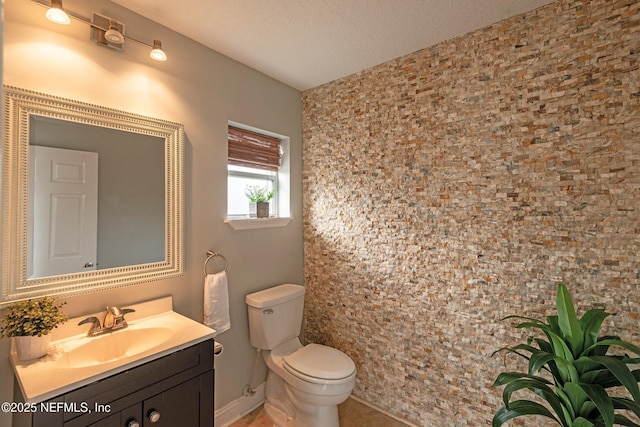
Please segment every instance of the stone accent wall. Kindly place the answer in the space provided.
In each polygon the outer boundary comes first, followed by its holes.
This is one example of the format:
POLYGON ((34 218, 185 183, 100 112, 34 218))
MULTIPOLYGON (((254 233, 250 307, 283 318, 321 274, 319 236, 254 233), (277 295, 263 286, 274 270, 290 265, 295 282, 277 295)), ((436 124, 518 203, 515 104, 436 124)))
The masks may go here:
POLYGON ((640 1, 562 1, 307 91, 303 95, 304 231, 306 302, 306 340, 335 346, 353 358, 359 370, 354 395, 420 426, 487 426, 500 404, 500 391, 491 386, 504 361, 492 351, 522 341, 523 335, 501 318, 512 313, 543 317, 554 311, 556 282, 564 281, 574 295, 579 313, 597 304, 618 313, 605 327, 634 343, 640 343, 640 1))

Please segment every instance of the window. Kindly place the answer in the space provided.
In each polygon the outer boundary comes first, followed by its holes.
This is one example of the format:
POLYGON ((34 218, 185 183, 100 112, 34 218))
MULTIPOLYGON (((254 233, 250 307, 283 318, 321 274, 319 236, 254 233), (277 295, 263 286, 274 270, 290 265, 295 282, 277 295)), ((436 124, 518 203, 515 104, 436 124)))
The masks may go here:
POLYGON ((252 186, 267 187, 267 191, 276 190, 276 194, 270 202, 270 216, 277 216, 277 200, 278 196, 277 189, 277 173, 254 168, 236 166, 228 163, 228 185, 227 218, 232 219, 249 218, 249 202, 245 194, 247 187, 252 186))
POLYGON ((228 168, 227 191, 227 216, 228 220, 249 218, 249 202, 245 194, 247 187, 252 186, 266 187, 268 191, 275 190, 275 196, 270 202, 270 217, 276 217, 289 216, 289 179, 288 144, 288 138, 246 127, 229 124, 228 130, 228 168))

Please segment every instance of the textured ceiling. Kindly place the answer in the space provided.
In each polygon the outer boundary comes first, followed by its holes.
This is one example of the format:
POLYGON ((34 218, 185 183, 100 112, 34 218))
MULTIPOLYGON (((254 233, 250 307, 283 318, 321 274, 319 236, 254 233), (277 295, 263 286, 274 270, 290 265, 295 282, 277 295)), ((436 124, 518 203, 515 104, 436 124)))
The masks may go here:
POLYGON ((542 6, 555 0, 178 0, 111 0, 116 3, 128 8, 299 90, 305 90, 359 71, 486 26, 501 20, 542 6))

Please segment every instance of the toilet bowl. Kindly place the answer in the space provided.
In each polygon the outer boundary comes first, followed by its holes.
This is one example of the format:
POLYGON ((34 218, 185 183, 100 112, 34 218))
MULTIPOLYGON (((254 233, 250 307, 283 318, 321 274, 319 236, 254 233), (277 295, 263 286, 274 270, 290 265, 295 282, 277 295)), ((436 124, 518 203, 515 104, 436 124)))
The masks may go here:
POLYGON ((251 342, 254 347, 262 349, 263 356, 269 370, 267 382, 265 409, 272 421, 278 426, 313 427, 339 427, 337 406, 348 398, 354 388, 356 375, 355 364, 347 355, 336 349, 320 344, 309 344, 303 347, 298 338, 302 317, 304 287, 296 285, 281 285, 262 291, 247 295, 246 300, 249 307, 249 321, 251 342))
POLYGON ((275 375, 283 382, 281 387, 287 395, 273 393, 268 400, 271 407, 267 406, 267 412, 276 423, 281 426, 312 427, 323 427, 338 426, 337 405, 343 402, 350 396, 355 384, 356 371, 353 362, 347 355, 333 348, 317 344, 301 345, 299 339, 295 338, 272 351, 265 351, 263 354, 271 375, 275 375), (275 410, 281 411, 275 417, 271 416, 275 410), (293 408, 293 412, 287 413, 287 407, 293 408), (290 405, 283 404, 287 399, 290 405), (290 420, 284 422, 285 417, 290 420))

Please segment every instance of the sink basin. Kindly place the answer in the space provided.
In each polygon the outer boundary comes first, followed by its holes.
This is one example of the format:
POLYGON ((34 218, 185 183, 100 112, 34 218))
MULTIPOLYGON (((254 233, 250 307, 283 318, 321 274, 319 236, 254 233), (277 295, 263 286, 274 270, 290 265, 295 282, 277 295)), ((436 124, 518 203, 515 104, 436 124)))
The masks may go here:
POLYGON ((119 330, 96 337, 86 337, 86 343, 80 345, 66 352, 64 357, 69 366, 78 368, 115 361, 121 359, 132 357, 143 352, 151 350, 162 344, 172 336, 172 332, 171 328, 155 327, 132 329, 128 328, 119 330))
POLYGON ((90 313, 71 319, 54 331, 47 356, 32 361, 19 361, 15 352, 11 352, 11 362, 25 402, 32 403, 42 402, 71 391, 202 342, 214 338, 215 330, 173 311, 172 298, 168 296, 126 307, 136 310, 127 316, 128 327, 95 337, 87 337, 87 326, 78 327, 78 323, 89 316, 101 316, 102 312, 90 313))

